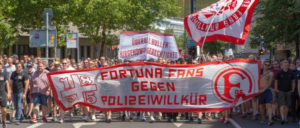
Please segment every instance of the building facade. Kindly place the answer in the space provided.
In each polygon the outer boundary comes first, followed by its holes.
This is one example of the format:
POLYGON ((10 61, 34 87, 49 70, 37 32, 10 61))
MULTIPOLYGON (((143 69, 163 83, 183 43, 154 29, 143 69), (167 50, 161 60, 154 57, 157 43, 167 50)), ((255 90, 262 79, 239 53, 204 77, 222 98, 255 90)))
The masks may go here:
MULTIPOLYGON (((37 56, 38 54, 38 49, 36 48, 30 48, 29 45, 29 35, 23 35, 18 38, 17 44, 16 42, 14 45, 7 49, 3 49, 2 53, 7 55, 12 54, 10 55, 15 54, 20 56, 25 55, 30 55, 37 56)), ((87 58, 99 58, 100 52, 100 44, 96 45, 88 40, 88 38, 83 37, 79 37, 79 57, 80 59, 87 58)), ((77 49, 73 48, 69 49, 65 47, 57 47, 56 53, 56 57, 77 59, 77 49)), ((117 55, 116 49, 114 50, 111 49, 111 46, 107 45, 105 45, 104 50, 104 56, 106 56, 110 58, 115 58, 117 55)), ((40 48, 40 54, 42 58, 46 58, 46 48, 40 48)), ((55 57, 55 52, 54 48, 49 48, 49 57, 51 58, 55 57)))
POLYGON ((183 18, 165 18, 165 19, 158 21, 157 21, 151 25, 153 27, 160 30, 160 32, 165 32, 165 30, 169 29, 173 29, 174 33, 175 36, 179 36, 183 35, 185 30, 184 29, 184 25, 183 18))

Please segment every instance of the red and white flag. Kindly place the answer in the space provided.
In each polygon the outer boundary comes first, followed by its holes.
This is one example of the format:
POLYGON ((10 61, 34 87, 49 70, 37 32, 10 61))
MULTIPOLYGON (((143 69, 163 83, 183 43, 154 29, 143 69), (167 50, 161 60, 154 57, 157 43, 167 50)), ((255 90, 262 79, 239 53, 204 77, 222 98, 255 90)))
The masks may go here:
POLYGON ((240 45, 243 45, 246 39, 250 29, 252 16, 256 5, 259 0, 220 0, 219 2, 215 3, 210 6, 203 9, 198 12, 185 17, 184 22, 185 27, 188 32, 190 36, 197 45, 202 46, 203 41, 212 41, 219 40, 228 42, 240 45))

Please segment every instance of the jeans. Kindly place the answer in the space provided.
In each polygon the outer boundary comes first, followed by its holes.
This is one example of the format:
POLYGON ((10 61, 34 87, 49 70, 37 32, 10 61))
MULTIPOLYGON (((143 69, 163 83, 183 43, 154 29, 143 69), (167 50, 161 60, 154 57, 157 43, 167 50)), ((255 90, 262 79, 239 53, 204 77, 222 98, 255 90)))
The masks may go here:
POLYGON ((18 120, 22 119, 21 118, 22 111, 23 107, 23 101, 22 103, 23 99, 22 101, 23 92, 19 92, 21 93, 14 93, 13 95, 13 99, 14 107, 16 111, 15 119, 18 120))

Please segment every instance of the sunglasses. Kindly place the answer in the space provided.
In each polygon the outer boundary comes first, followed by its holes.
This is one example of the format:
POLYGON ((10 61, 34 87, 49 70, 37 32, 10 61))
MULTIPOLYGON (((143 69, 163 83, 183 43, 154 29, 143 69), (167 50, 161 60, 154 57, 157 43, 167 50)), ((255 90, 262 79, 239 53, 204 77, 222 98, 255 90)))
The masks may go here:
POLYGON ((270 66, 270 64, 265 64, 265 66, 270 66))
POLYGON ((66 65, 68 63, 63 63, 61 64, 66 65))

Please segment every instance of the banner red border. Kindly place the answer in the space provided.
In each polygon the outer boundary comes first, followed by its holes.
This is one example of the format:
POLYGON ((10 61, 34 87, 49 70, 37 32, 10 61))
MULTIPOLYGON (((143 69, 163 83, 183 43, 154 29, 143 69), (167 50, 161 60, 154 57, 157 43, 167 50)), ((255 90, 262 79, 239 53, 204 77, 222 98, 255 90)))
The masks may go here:
MULTIPOLYGON (((69 73, 76 72, 80 72, 97 70, 113 68, 121 67, 126 66, 137 66, 150 65, 166 67, 195 67, 209 65, 216 65, 221 64, 242 62, 243 63, 248 63, 253 64, 258 63, 258 67, 259 77, 260 79, 260 68, 261 64, 260 61, 252 61, 245 59, 234 59, 230 60, 205 63, 196 65, 185 64, 187 65, 176 64, 170 65, 153 62, 136 62, 125 64, 120 64, 107 67, 98 68, 92 69, 72 70, 59 71, 55 72, 48 73, 47 76, 50 83, 50 88, 55 91, 52 91, 56 102, 64 111, 72 109, 74 106, 78 104, 86 106, 102 111, 143 111, 164 112, 210 112, 223 111, 229 109, 230 109, 230 107, 226 108, 203 108, 183 109, 179 109, 159 108, 136 108, 132 107, 128 108, 129 107, 123 108, 109 108, 111 109, 106 108, 102 108, 81 102, 75 103, 72 107, 66 108, 58 98, 58 95, 51 78, 51 75, 69 73)), ((258 96, 258 92, 257 94, 253 94, 253 96, 258 96)), ((260 89, 260 82, 258 82, 259 86, 260 89)))

